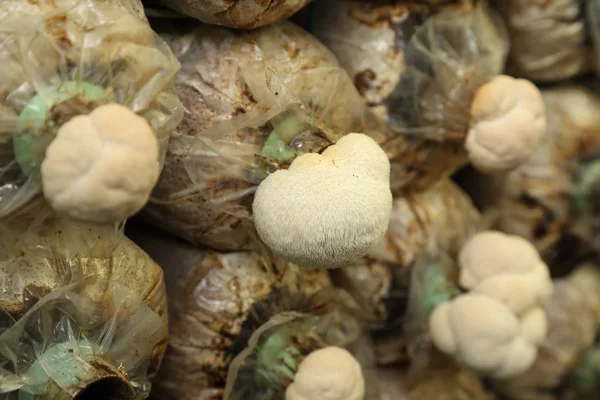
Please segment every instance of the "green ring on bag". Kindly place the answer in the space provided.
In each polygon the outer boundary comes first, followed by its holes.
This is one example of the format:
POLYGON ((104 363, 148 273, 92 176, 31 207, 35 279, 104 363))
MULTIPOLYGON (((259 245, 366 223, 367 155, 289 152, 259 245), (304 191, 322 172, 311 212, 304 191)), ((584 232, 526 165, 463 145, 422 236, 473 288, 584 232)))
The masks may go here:
POLYGON ((461 293, 457 286, 453 282, 449 281, 445 272, 443 269, 441 264, 434 264, 426 271, 424 282, 424 291, 423 300, 425 309, 428 315, 439 305, 452 299, 461 293))
POLYGON ((116 368, 111 366, 97 357, 98 346, 84 339, 55 344, 46 349, 32 365, 27 372, 27 384, 19 390, 18 396, 19 400, 33 400, 41 398, 50 398, 58 400, 72 400, 73 395, 78 396, 87 390, 115 394, 110 398, 127 400, 132 399, 135 395, 134 389, 127 380, 116 368), (104 383, 104 387, 94 386, 104 383))
POLYGON ((55 105, 77 96, 95 101, 101 104, 105 104, 114 102, 114 96, 101 87, 90 83, 84 82, 68 81, 52 87, 44 95, 39 94, 35 95, 22 110, 18 118, 18 134, 13 137, 13 148, 17 162, 25 175, 29 176, 39 168, 36 161, 36 156, 33 145, 39 131, 44 128, 46 124, 50 128, 55 128, 53 120, 46 122, 49 110, 55 105))

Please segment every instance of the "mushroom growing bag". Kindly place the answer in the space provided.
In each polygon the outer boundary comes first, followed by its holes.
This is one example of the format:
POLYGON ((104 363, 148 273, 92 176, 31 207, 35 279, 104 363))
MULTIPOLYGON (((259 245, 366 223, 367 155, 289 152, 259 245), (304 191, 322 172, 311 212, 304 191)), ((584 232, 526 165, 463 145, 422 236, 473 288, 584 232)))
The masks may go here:
POLYGON ((31 220, 0 226, 0 357, 0 393, 7 399, 31 400, 41 398, 66 400, 91 393, 106 398, 134 400, 146 398, 150 390, 150 380, 159 368, 167 341, 167 313, 162 271, 147 255, 127 239, 115 227, 77 224, 44 212, 31 220))
POLYGON ((247 33, 230 31, 223 28, 194 24, 190 27, 165 29, 164 37, 182 64, 182 68, 176 79, 177 90, 186 110, 186 115, 170 142, 165 167, 145 213, 153 223, 193 243, 221 250, 257 249, 251 212, 253 195, 258 185, 270 172, 288 167, 297 155, 307 152, 320 152, 347 133, 364 131, 364 109, 363 102, 348 76, 331 53, 310 35, 290 22, 284 22, 247 33))
POLYGON ((156 0, 164 5, 191 17, 195 18, 205 23, 215 25, 221 25, 234 28, 245 29, 253 29, 265 25, 273 24, 288 18, 312 0, 286 0, 272 1, 250 0, 156 0))
POLYGON ((264 254, 252 252, 215 252, 196 248, 180 239, 155 232, 140 225, 128 234, 164 268, 169 307, 170 327, 169 345, 163 364, 155 381, 153 393, 158 399, 172 400, 208 400, 222 394, 226 381, 228 368, 234 357, 242 351, 253 332, 275 314, 288 311, 318 312, 320 307, 335 306, 343 297, 337 293, 322 300, 316 293, 332 288, 326 271, 306 271, 282 260, 270 259, 264 254))
POLYGON ((295 359, 293 363, 298 364, 302 358, 312 351, 331 346, 342 347, 349 351, 361 365, 362 372, 366 383, 364 400, 376 400, 380 399, 377 377, 369 342, 364 334, 358 319, 340 310, 320 315, 313 315, 293 312, 276 314, 252 334, 247 346, 233 361, 229 369, 223 400, 242 400, 250 398, 260 400, 284 400, 286 388, 293 379, 294 368, 290 359, 295 359))
POLYGON ((468 162, 467 151, 463 148, 470 125, 471 103, 478 89, 484 84, 502 72, 508 50, 508 43, 504 26, 498 15, 484 2, 480 2, 474 9, 447 8, 432 16, 414 32, 404 51, 405 70, 399 83, 385 101, 389 114, 387 123, 389 131, 377 139, 390 158, 392 165, 392 190, 397 196, 413 189, 425 189, 440 179, 450 175, 468 162))
MULTIPOLYGON (((0 219, 17 216, 33 209, 42 190, 40 167, 47 148, 61 126, 76 116, 89 113, 100 105, 114 103, 123 105, 147 120, 157 136, 161 149, 158 163, 162 164, 169 136, 182 117, 182 107, 172 86, 179 64, 168 47, 149 27, 140 1, 62 0, 35 2, 16 0, 4 0, 0 5, 0 61, 3 70, 0 79, 0 219)), ((75 144, 72 152, 77 152, 75 144)))

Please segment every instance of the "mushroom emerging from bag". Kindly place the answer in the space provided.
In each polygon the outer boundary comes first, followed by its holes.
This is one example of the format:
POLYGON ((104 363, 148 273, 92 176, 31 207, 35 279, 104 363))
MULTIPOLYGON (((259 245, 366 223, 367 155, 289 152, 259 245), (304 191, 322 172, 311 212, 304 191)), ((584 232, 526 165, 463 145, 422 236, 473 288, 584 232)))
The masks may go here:
POLYGON ((521 236, 532 242, 545 257, 551 256, 560 240, 566 232, 583 233, 583 240, 594 243, 595 235, 591 235, 597 218, 589 218, 593 209, 593 202, 588 202, 593 186, 588 180, 595 181, 594 174, 586 174, 585 161, 597 159, 600 154, 600 98, 588 89, 573 84, 543 90, 542 94, 547 107, 548 130, 536 152, 528 162, 508 174, 486 175, 469 172, 460 180, 476 203, 489 218, 492 228, 521 236))
POLYGON ((167 287, 171 325, 169 346, 153 392, 160 399, 205 400, 220 396, 226 399, 282 399, 299 365, 308 352, 329 346, 346 347, 360 363, 366 383, 367 399, 377 399, 377 385, 371 369, 372 359, 356 308, 350 298, 342 291, 333 288, 325 271, 305 271, 292 264, 251 252, 239 252, 221 253, 198 249, 176 238, 157 234, 142 226, 129 234, 160 263, 164 270, 167 287))
POLYGON ((451 258, 455 258, 467 239, 478 230, 480 216, 467 195, 453 182, 447 179, 438 183, 426 191, 395 199, 389 227, 384 241, 375 246, 366 257, 343 268, 330 271, 334 283, 348 291, 360 305, 369 319, 378 364, 388 364, 406 360, 406 336, 403 329, 407 322, 406 314, 411 274, 416 263, 428 252, 433 255, 446 254, 451 258))
POLYGON ((182 116, 182 107, 174 91, 173 80, 179 66, 168 47, 149 27, 140 2, 58 0, 50 2, 34 2, 7 0, 0 3, 0 60, 3 66, 0 86, 0 218, 17 217, 34 209, 42 191, 49 202, 58 212, 80 220, 99 223, 119 221, 137 212, 147 201, 160 172, 168 138, 182 116))
POLYGON ((221 250, 259 249, 251 209, 257 185, 264 181, 254 204, 254 212, 264 227, 259 233, 269 247, 291 260, 308 266, 335 267, 348 261, 343 257, 360 257, 385 233, 391 207, 391 194, 389 190, 389 161, 375 142, 364 135, 347 135, 364 129, 364 107, 359 95, 333 55, 311 36, 291 23, 285 22, 247 33, 230 31, 212 26, 194 25, 180 30, 170 27, 163 35, 183 65, 177 77, 177 88, 188 113, 170 142, 165 167, 145 213, 152 222, 193 243, 221 250), (325 218, 333 223, 349 215, 357 215, 354 228, 341 226, 335 235, 328 235, 338 227, 322 225, 325 218), (293 248, 277 242, 290 239, 302 254, 290 254, 293 248), (287 215, 283 218, 276 219, 270 213, 278 211, 287 215), (319 248, 305 244, 311 240, 319 243, 319 248), (320 172, 327 173, 327 177, 318 182, 320 172), (273 221, 279 224, 277 230, 271 230, 273 221), (290 187, 303 193, 288 192, 290 187), (287 238, 281 232, 296 236, 287 238))
POLYGON ((395 195, 425 189, 440 179, 449 176, 470 161, 479 169, 490 171, 510 170, 525 162, 532 154, 545 130, 545 119, 542 100, 538 90, 529 82, 501 75, 508 50, 505 28, 499 16, 482 1, 474 7, 468 3, 429 10, 433 15, 422 21, 429 9, 423 6, 370 2, 342 1, 331 7, 323 2, 317 22, 317 33, 342 61, 342 66, 352 75, 364 98, 386 128, 377 128, 383 132, 372 134, 389 156, 392 164, 392 189, 395 195), (391 58, 389 63, 377 63, 380 57, 391 58), (374 80, 365 86, 365 76, 374 80), (331 23, 341 18, 342 24, 331 23), (407 43, 398 48, 399 41, 407 43))
POLYGON ((24 218, 17 222, 0 226, 0 285, 0 392, 22 400, 47 399, 67 400, 89 396, 119 400, 141 400, 146 398, 150 390, 150 381, 159 369, 167 341, 167 307, 162 270, 142 251, 113 226, 100 226, 77 223, 57 216, 44 209, 33 218, 24 218))

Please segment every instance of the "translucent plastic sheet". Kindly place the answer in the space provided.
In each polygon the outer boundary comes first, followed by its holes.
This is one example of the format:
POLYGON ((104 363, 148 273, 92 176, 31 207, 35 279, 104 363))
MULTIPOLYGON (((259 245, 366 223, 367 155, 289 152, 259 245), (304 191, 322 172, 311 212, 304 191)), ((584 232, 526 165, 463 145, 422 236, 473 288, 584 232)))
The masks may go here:
POLYGON ((198 249, 181 240, 149 230, 145 225, 128 234, 164 268, 169 303, 170 331, 169 347, 159 374, 155 381, 153 393, 157 399, 190 400, 208 400, 223 392, 228 368, 232 360, 245 347, 250 335, 272 316, 280 312, 291 311, 314 312, 344 304, 344 296, 336 292, 319 294, 323 290, 332 286, 325 271, 304 271, 293 265, 279 260, 270 260, 264 255, 248 252, 220 253, 198 249))
POLYGON ((405 71, 400 82, 384 102, 389 111, 388 125, 390 131, 377 139, 392 161, 392 189, 395 195, 415 189, 422 189, 429 186, 434 182, 451 174, 467 163, 464 141, 469 129, 471 102, 477 90, 486 82, 502 72, 508 50, 508 43, 504 26, 498 15, 487 6, 486 2, 481 2, 470 12, 459 8, 448 8, 432 16, 415 31, 404 50, 405 71))
POLYGON ((273 24, 288 18, 312 0, 272 0, 268 1, 260 0, 153 0, 154 3, 161 3, 168 7, 199 20, 205 23, 213 25, 221 25, 234 28, 247 29, 253 29, 265 25, 273 24))
POLYGON ((479 229, 480 216, 467 195, 455 184, 448 180, 444 180, 426 191, 395 200, 389 227, 384 241, 374 248, 370 254, 357 263, 331 272, 334 282, 351 293, 369 317, 373 328, 375 349, 378 362, 386 364, 406 359, 406 338, 401 331, 406 321, 405 312, 407 308, 411 272, 416 262, 425 254, 447 254, 454 259, 466 240, 479 229))
POLYGON ((39 2, 14 0, 4 0, 0 5, 0 61, 3 65, 0 82, 0 218, 14 216, 35 207, 31 204, 41 191, 39 168, 47 147, 60 125, 77 115, 88 113, 100 104, 113 102, 125 105, 148 120, 157 135, 162 148, 161 161, 171 132, 182 118, 183 110, 174 90, 173 83, 179 64, 166 44, 152 31, 144 17, 141 2, 134 0, 121 1, 113 0, 59 0, 39 2))
POLYGON ((493 228, 525 237, 530 241, 543 253, 547 253, 557 244, 568 225, 572 222, 571 209, 574 205, 574 177, 582 161, 600 156, 600 100, 595 94, 584 88, 572 85, 566 85, 559 88, 542 90, 546 107, 549 128, 541 144, 530 160, 515 170, 505 175, 496 177, 482 176, 478 179, 471 177, 464 179, 472 183, 467 191, 483 209, 493 228))
POLYGON ((554 291, 549 303, 544 307, 548 318, 548 335, 540 348, 537 360, 531 369, 521 376, 508 380, 499 381, 495 383, 496 390, 515 400, 554 400, 556 396, 556 390, 562 386, 566 377, 577 365, 586 351, 593 345, 598 328, 598 322, 595 310, 591 309, 580 292, 566 280, 560 280, 554 282, 554 291))
POLYGON ((317 316, 298 313, 287 313, 277 314, 253 333, 246 348, 234 359, 230 366, 223 400, 243 400, 251 398, 258 400, 283 400, 286 386, 290 383, 291 377, 287 376, 285 382, 272 374, 271 370, 277 367, 273 365, 262 365, 266 362, 261 351, 265 345, 272 344, 266 341, 273 335, 279 334, 283 331, 292 336, 290 342, 283 351, 292 354, 294 350, 305 355, 315 350, 329 346, 336 346, 345 348, 350 351, 361 365, 366 383, 366 391, 365 400, 380 400, 379 387, 373 358, 369 348, 369 344, 357 320, 350 315, 340 312, 333 312, 317 316), (261 379, 269 382, 268 388, 257 383, 261 379))
POLYGON ((78 224, 45 213, 34 219, 0 227, 0 375, 0 391, 8 399, 33 400, 35 395, 75 396, 91 385, 105 395, 119 391, 134 399, 145 399, 150 389, 150 380, 157 372, 166 346, 167 336, 167 313, 162 271, 150 258, 113 227, 78 224))
POLYGON ((511 51, 509 56, 508 73, 527 78, 536 81, 554 81, 565 80, 580 74, 588 72, 593 68, 595 54, 588 26, 590 19, 586 14, 588 4, 596 3, 596 0, 554 0, 550 1, 528 0, 492 0, 497 9, 503 14, 510 35, 511 45, 511 51))
POLYGON ((303 152, 318 152, 345 134, 364 131, 364 107, 360 97, 344 70, 340 68, 335 57, 310 35, 290 22, 284 22, 247 33, 230 31, 213 26, 167 27, 163 35, 182 64, 181 72, 177 76, 177 88, 187 113, 171 142, 164 170, 146 212, 153 222, 191 242, 222 250, 236 250, 254 247, 251 205, 255 189, 268 173, 280 168, 287 168, 295 156, 303 152))

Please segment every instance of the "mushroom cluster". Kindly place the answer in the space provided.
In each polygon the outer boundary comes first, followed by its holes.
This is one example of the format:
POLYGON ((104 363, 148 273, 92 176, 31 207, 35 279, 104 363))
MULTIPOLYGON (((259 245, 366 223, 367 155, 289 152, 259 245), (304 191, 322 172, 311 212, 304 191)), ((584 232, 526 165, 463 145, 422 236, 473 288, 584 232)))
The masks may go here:
POLYGON ((482 374, 495 378, 505 378, 521 374, 531 367, 535 361, 539 346, 547 335, 547 319, 541 306, 548 301, 553 288, 548 269, 535 248, 525 239, 487 230, 476 235, 465 244, 459 257, 460 271, 459 284, 468 291, 436 307, 430 317, 430 330, 432 339, 438 349, 448 354, 482 374))

